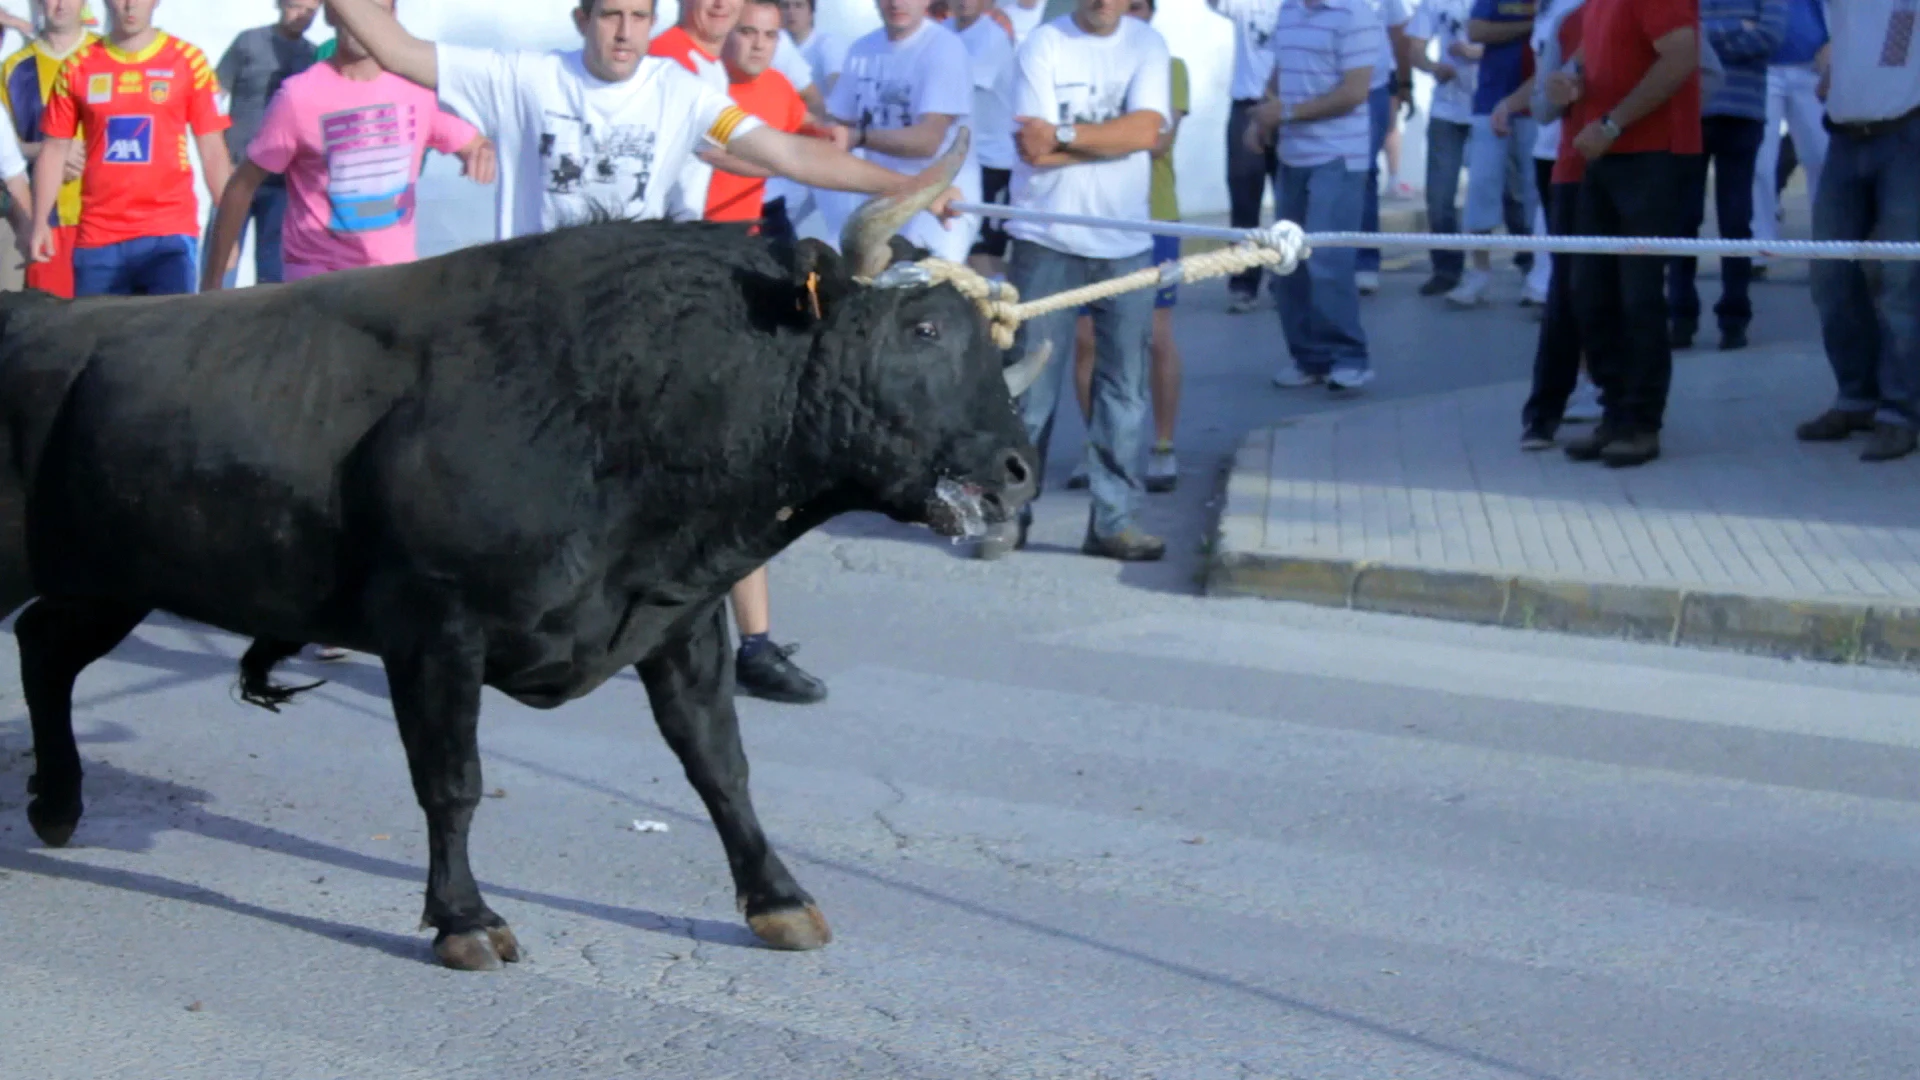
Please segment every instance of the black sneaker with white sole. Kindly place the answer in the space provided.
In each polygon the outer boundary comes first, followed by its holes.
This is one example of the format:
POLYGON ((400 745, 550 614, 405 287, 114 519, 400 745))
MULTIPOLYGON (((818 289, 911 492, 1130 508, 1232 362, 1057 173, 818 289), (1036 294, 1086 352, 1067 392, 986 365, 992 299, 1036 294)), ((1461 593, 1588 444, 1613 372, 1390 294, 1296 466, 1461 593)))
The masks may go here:
POLYGON ((770 644, 750 654, 736 656, 735 684, 738 692, 767 700, 796 704, 816 703, 827 698, 827 688, 824 683, 792 662, 790 658, 798 649, 798 645, 774 645, 770 644))

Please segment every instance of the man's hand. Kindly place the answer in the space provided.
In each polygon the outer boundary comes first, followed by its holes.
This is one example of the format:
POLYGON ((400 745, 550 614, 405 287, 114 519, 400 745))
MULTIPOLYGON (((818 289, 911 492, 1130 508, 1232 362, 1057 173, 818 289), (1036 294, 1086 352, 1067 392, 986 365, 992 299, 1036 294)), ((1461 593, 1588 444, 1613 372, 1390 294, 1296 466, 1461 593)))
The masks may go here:
POLYGON ((30 262, 39 263, 51 261, 58 253, 56 240, 50 227, 45 220, 38 220, 34 225, 27 255, 30 262))
POLYGON ((87 148, 83 141, 76 139, 70 141, 63 168, 63 182, 71 182, 80 178, 84 173, 87 161, 87 148))
POLYGON ((1573 148, 1589 161, 1597 160, 1608 152, 1614 139, 1597 120, 1588 124, 1576 137, 1573 143, 1573 148))
POLYGON ((1505 139, 1511 133, 1511 119, 1513 110, 1507 100, 1503 99, 1494 107, 1490 115, 1490 127, 1494 134, 1505 139))
POLYGON ((1458 70, 1453 64, 1442 61, 1433 65, 1430 73, 1437 84, 1445 84, 1453 81, 1458 75, 1458 70))
POLYGON ((467 145, 455 153, 462 164, 462 173, 477 184, 486 185, 493 183, 497 175, 497 155, 493 142, 484 136, 477 136, 467 145))
POLYGON ((1571 105, 1583 95, 1584 85, 1581 76, 1572 72, 1555 72, 1549 76, 1546 91, 1547 98, 1554 105, 1563 109, 1571 105))
POLYGON ((1450 45, 1447 51, 1448 55, 1456 59, 1468 62, 1478 62, 1484 54, 1484 47, 1467 41, 1457 40, 1450 45))
POLYGON ((1035 163, 1036 159, 1053 153, 1057 145, 1056 125, 1035 117, 1016 118, 1019 126, 1015 134, 1016 147, 1022 159, 1030 165, 1035 163))
POLYGON ((951 218, 959 216, 959 212, 951 207, 954 202, 962 200, 963 196, 958 188, 949 186, 929 207, 929 211, 946 229, 951 218))
POLYGON ((850 128, 845 125, 831 122, 824 127, 822 137, 831 142, 835 147, 843 152, 851 152, 851 147, 853 134, 850 128))

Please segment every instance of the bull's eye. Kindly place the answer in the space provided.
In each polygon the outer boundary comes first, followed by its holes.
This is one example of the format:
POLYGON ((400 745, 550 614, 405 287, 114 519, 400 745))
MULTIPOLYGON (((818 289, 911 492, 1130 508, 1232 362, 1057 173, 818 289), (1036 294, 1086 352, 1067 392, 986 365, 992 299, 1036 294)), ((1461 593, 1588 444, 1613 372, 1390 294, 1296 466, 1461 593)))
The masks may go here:
POLYGON ((938 325, 931 321, 922 321, 915 324, 913 331, 916 338, 923 340, 937 340, 940 334, 938 325))

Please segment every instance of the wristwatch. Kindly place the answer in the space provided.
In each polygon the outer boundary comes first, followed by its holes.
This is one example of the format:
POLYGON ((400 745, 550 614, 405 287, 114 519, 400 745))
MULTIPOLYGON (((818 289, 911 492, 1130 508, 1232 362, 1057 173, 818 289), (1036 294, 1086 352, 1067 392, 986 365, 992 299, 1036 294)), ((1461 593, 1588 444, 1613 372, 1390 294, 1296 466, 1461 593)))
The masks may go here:
POLYGON ((1598 124, 1610 139, 1617 139, 1622 135, 1622 130, 1614 121, 1611 112, 1599 118, 1598 124))
POLYGON ((1069 123, 1057 125, 1055 130, 1057 149, 1066 149, 1072 145, 1077 134, 1074 124, 1069 123))

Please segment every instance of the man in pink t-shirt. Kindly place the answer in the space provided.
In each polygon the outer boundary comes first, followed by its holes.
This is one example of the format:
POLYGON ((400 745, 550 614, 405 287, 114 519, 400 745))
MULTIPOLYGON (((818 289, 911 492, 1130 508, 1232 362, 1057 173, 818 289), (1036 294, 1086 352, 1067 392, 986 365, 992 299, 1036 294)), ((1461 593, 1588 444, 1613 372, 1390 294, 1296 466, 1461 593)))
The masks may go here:
MULTIPOLYGON (((268 105, 262 125, 223 193, 203 269, 201 291, 215 291, 238 243, 256 187, 271 174, 285 175, 289 197, 283 224, 284 282, 329 271, 408 262, 416 258, 416 188, 427 148, 460 157, 465 175, 484 185, 494 180, 495 162, 491 144, 468 123, 440 109, 434 92, 381 69, 356 39, 342 31, 333 57, 285 80, 268 105)), ((391 9, 393 0, 374 0, 391 9)))

